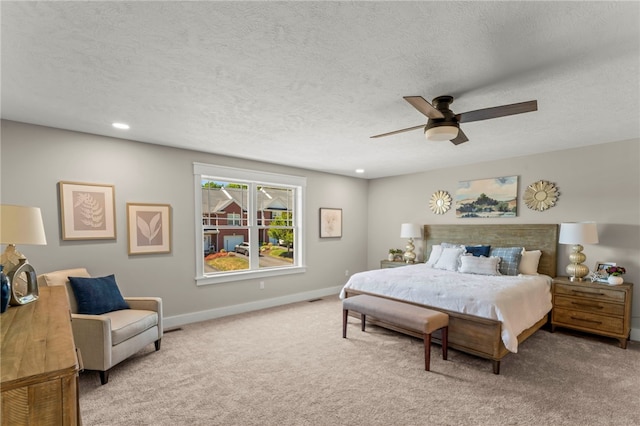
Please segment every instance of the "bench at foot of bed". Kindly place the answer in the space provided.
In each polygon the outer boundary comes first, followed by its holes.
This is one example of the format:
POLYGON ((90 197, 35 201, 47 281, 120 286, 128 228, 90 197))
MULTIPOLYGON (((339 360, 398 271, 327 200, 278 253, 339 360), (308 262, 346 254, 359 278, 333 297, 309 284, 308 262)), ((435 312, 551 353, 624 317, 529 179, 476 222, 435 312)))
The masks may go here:
POLYGON ((347 320, 349 310, 360 313, 362 322, 362 331, 365 331, 366 321, 366 316, 370 315, 380 320, 410 331, 421 333, 424 341, 425 363, 425 370, 430 371, 430 359, 431 333, 441 329, 442 355, 445 361, 447 357, 448 322, 449 316, 445 313, 397 301, 366 295, 360 295, 347 298, 343 302, 343 338, 346 338, 347 330, 347 320))

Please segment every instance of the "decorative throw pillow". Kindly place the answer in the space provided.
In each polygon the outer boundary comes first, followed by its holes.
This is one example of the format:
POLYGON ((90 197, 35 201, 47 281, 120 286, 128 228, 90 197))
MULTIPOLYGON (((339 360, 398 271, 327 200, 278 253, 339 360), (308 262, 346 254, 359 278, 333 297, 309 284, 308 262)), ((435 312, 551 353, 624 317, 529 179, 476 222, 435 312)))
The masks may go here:
POLYGON ((130 308, 122 296, 119 290, 113 274, 108 276, 96 278, 74 277, 68 277, 78 304, 78 313, 83 314, 98 315, 109 312, 130 308))
POLYGON ((522 252, 524 248, 522 247, 500 247, 496 248, 492 248, 489 256, 500 257, 501 259, 499 270, 502 275, 507 275, 514 276, 519 274, 519 266, 522 252))
POLYGON ((501 275, 499 271, 500 257, 490 257, 467 255, 465 255, 460 258, 461 263, 460 268, 460 273, 465 273, 485 275, 501 275))
POLYGON ((431 252, 429 258, 426 263, 428 265, 432 267, 433 267, 441 255, 443 250, 442 246, 440 245, 433 245, 431 249, 431 252))
POLYGON ((457 271, 459 267, 460 258, 464 252, 464 248, 444 248, 441 255, 434 266, 434 268, 452 271, 457 271))
POLYGON ((473 246, 465 246, 465 248, 466 252, 471 254, 476 257, 480 256, 489 257, 490 253, 491 246, 489 245, 475 245, 473 246))
POLYGON ((521 260, 519 266, 519 270, 520 274, 531 275, 538 275, 538 267, 542 252, 540 250, 536 250, 530 251, 523 250, 521 260))

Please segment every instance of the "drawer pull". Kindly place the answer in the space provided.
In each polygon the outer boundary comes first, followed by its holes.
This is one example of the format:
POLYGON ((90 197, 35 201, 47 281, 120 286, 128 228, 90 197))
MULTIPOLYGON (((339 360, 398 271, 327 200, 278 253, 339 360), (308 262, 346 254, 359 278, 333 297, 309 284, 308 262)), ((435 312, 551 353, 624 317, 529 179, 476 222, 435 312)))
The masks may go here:
POLYGON ((599 292, 598 293, 585 291, 584 291, 572 290, 573 293, 591 295, 604 296, 607 294, 599 292))
POLYGON ((571 319, 579 321, 589 322, 597 324, 602 324, 602 322, 600 321, 593 320, 587 319, 571 316, 571 319))
POLYGON ((584 303, 572 302, 572 306, 573 305, 580 307, 586 307, 590 308, 603 309, 604 307, 600 305, 586 304, 584 303))

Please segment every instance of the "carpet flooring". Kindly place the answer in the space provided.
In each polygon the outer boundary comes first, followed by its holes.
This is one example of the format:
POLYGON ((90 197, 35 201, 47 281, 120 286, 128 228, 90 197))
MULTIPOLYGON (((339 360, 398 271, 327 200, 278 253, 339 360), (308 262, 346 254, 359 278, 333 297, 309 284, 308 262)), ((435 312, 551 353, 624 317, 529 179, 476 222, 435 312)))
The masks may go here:
POLYGON ((372 325, 362 334, 359 320, 350 318, 347 339, 342 338, 342 307, 337 296, 192 324, 165 334, 160 352, 155 352, 152 345, 111 370, 109 384, 101 386, 97 372, 85 372, 80 375, 80 405, 84 425, 319 425, 640 425, 640 342, 630 342, 627 350, 620 349, 614 340, 540 330, 520 346, 518 354, 509 354, 502 362, 500 376, 492 373, 491 362, 450 349, 448 361, 441 360, 440 345, 432 346, 431 372, 424 371, 422 341, 372 325))

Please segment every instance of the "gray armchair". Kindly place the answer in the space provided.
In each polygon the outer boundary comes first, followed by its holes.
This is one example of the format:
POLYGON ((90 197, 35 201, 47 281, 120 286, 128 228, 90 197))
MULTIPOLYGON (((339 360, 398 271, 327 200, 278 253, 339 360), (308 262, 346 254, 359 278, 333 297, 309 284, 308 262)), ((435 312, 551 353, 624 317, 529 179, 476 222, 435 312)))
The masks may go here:
POLYGON ((55 271, 38 276, 38 285, 43 286, 65 285, 67 291, 71 312, 73 333, 76 346, 79 350, 83 365, 85 369, 99 371, 102 385, 108 382, 109 371, 112 367, 136 353, 149 344, 154 342, 156 351, 160 349, 161 339, 163 335, 162 314, 162 299, 155 297, 123 297, 131 308, 95 315, 79 314, 76 299, 68 277, 91 277, 85 268, 55 271))

